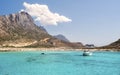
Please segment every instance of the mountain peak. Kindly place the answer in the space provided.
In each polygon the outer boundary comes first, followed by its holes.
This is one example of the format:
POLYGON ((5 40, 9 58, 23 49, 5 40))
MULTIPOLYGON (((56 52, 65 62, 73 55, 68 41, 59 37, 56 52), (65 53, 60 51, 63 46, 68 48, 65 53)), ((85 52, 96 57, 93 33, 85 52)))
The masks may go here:
MULTIPOLYGON (((0 16, 0 35, 2 36, 0 36, 3 40, 3 37, 12 37, 8 39, 10 39, 13 38, 11 39, 19 38, 24 36, 28 38, 37 39, 35 38, 39 38, 43 37, 39 35, 43 34, 46 35, 50 35, 45 31, 45 29, 38 27, 34 22, 32 18, 28 13, 24 12, 21 12, 13 14, 2 16, 0 16)), ((4 40, 6 40, 9 38, 4 38, 4 40)))
POLYGON ((30 15, 28 13, 24 11, 20 11, 19 14, 25 14, 30 15))
POLYGON ((63 35, 61 34, 57 34, 59 35, 55 35, 54 37, 61 40, 68 42, 70 41, 63 35))
POLYGON ((0 16, 0 47, 12 47, 10 46, 15 47, 63 47, 67 48, 65 47, 72 48, 80 48, 81 46, 81 44, 72 43, 67 41, 58 39, 54 37, 47 33, 47 32, 43 27, 39 26, 36 25, 33 20, 31 16, 26 12, 22 12, 24 11, 13 14, 2 16, 0 16))
POLYGON ((22 11, 23 12, 17 12, 19 13, 12 14, 1 16, 3 20, 7 20, 9 22, 15 22, 23 24, 29 22, 34 23, 34 22, 31 16, 26 12, 22 11))
POLYGON ((32 18, 27 12, 23 11, 22 11, 18 13, 16 13, 16 15, 21 16, 25 16, 30 19, 32 19, 32 18))

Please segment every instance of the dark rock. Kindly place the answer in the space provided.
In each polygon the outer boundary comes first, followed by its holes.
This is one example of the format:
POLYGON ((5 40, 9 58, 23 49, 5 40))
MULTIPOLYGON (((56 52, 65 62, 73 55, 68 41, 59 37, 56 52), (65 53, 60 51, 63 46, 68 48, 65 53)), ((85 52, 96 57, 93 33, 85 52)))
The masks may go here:
POLYGON ((46 53, 41 53, 43 55, 46 53))

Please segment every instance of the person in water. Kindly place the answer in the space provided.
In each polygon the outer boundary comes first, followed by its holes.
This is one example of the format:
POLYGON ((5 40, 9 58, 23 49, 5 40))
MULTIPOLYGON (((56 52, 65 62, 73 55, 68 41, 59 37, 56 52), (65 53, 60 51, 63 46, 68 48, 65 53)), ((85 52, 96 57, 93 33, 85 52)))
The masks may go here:
POLYGON ((46 53, 41 53, 43 55, 46 53))

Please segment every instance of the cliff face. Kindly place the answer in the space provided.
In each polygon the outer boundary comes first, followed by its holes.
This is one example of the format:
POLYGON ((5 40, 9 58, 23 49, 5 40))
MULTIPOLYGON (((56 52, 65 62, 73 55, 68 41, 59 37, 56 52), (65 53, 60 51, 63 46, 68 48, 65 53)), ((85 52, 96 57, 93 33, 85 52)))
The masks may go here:
POLYGON ((82 46, 80 45, 77 44, 77 45, 74 43, 67 42, 56 38, 48 34, 46 30, 42 27, 41 26, 37 26, 34 22, 32 18, 28 13, 24 12, 19 12, 21 13, 12 14, 8 15, 0 16, 0 47, 60 47, 79 48, 82 46))

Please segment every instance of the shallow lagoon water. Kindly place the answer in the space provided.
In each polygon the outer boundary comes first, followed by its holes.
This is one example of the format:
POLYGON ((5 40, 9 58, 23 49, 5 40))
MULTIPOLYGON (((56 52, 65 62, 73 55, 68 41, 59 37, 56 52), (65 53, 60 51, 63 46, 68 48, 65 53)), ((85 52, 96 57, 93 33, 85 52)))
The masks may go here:
POLYGON ((82 52, 80 51, 58 51, 52 52, 54 51, 44 52, 46 54, 42 55, 42 51, 27 52, 27 51, 25 52, 1 52, 0 55, 0 75, 120 75, 120 52, 94 52, 92 56, 82 56, 82 52))

